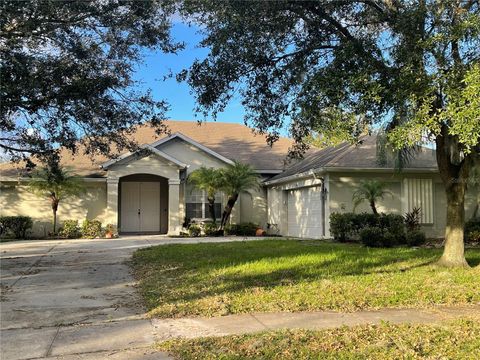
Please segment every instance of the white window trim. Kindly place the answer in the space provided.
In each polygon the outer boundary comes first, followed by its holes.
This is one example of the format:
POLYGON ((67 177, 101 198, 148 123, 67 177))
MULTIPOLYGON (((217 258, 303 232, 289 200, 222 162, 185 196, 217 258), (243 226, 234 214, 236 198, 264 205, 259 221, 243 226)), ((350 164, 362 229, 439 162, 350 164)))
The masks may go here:
MULTIPOLYGON (((189 204, 201 204, 202 212, 202 218, 205 218, 204 219, 209 217, 207 208, 208 204, 207 195, 205 190, 200 190, 202 194, 202 202, 196 202, 188 201, 189 199, 188 198, 189 194, 187 194, 185 198, 186 198, 185 204, 191 203, 189 204)), ((216 199, 215 204, 220 204, 221 208, 223 205, 223 193, 218 192, 215 197, 216 199), (221 198, 218 200, 217 202, 217 198, 221 198)), ((186 205, 185 205, 185 209, 186 209, 186 205)))

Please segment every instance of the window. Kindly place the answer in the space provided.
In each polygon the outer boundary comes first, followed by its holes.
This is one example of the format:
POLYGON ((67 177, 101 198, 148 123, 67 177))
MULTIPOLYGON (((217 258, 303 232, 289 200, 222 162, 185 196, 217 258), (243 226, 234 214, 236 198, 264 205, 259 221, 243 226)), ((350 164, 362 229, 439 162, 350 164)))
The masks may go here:
MULTIPOLYGON (((188 219, 197 218, 209 218, 210 216, 208 209, 208 203, 206 193, 203 191, 187 185, 186 190, 186 216, 188 219)), ((217 218, 220 218, 222 209, 222 198, 221 194, 217 194, 215 200, 215 213, 217 218)))
POLYGON ((433 183, 432 179, 404 179, 403 194, 404 211, 407 212, 411 211, 415 208, 421 208, 421 224, 433 224, 433 183))

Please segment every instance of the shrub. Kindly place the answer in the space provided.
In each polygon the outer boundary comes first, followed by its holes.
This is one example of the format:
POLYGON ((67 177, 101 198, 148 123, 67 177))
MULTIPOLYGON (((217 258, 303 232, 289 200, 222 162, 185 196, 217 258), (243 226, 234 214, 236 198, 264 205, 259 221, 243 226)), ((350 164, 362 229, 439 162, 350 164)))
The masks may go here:
POLYGON ((201 232, 201 230, 200 226, 193 224, 191 224, 188 229, 189 236, 193 237, 197 237, 200 236, 201 232))
POLYGON ((65 220, 63 224, 63 228, 59 231, 59 235, 62 237, 69 238, 76 238, 80 236, 80 230, 78 222, 78 220, 65 220))
POLYGON ((464 238, 466 243, 469 243, 480 242, 480 218, 473 218, 475 219, 471 219, 465 223, 464 232, 464 238))
POLYGON ((204 226, 204 231, 205 235, 210 236, 216 236, 218 233, 217 225, 216 224, 211 222, 207 222, 204 226))
POLYGON ((412 231, 419 230, 420 228, 421 212, 421 208, 417 207, 415 207, 409 212, 405 213, 404 217, 404 221, 407 229, 408 231, 412 231))
POLYGON ((248 223, 244 223, 227 225, 225 229, 225 234, 227 235, 248 236, 254 236, 256 235, 256 231, 259 227, 258 225, 250 222, 248 223))
POLYGON ((379 218, 379 226, 385 230, 388 233, 385 246, 391 246, 398 245, 406 243, 405 234, 405 228, 404 219, 401 215, 391 214, 381 214, 379 218))
POLYGON ((115 228, 113 224, 107 224, 104 230, 104 236, 107 238, 113 238, 115 235, 115 228))
POLYGON ((0 235, 12 236, 17 239, 21 239, 26 238, 27 231, 31 229, 33 225, 33 222, 30 216, 2 216, 0 219, 0 235))
POLYGON ((332 213, 330 216, 330 230, 333 237, 336 241, 344 242, 351 238, 353 232, 354 224, 353 218, 355 214, 351 213, 339 214, 341 213, 332 213))
POLYGON ((360 240, 364 245, 371 247, 380 247, 384 245, 385 241, 385 234, 383 229, 379 227, 371 227, 369 226, 364 228, 359 232, 360 240))
POLYGON ((85 219, 82 224, 81 229, 81 234, 83 238, 96 238, 101 237, 103 236, 102 225, 100 221, 98 220, 91 220, 85 219))
POLYGON ((408 231, 406 235, 406 243, 410 246, 418 246, 423 245, 426 241, 426 237, 424 233, 422 231, 418 230, 414 230, 412 231, 408 231))
POLYGON ((338 213, 333 213, 330 217, 330 230, 335 240, 341 241, 354 240, 359 239, 363 242, 360 235, 361 231, 366 228, 378 228, 382 229, 384 233, 389 232, 387 242, 392 245, 405 243, 405 229, 404 220, 401 215, 391 214, 382 214, 378 215, 367 213, 362 213, 358 214, 352 213, 346 213, 342 214, 338 213))

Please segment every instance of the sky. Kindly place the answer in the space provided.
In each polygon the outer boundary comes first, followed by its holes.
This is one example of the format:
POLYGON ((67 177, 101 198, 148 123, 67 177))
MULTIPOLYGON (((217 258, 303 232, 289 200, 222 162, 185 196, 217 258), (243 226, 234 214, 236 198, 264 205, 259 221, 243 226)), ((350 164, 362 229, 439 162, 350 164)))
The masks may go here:
MULTIPOLYGON (((194 109, 195 105, 195 100, 187 83, 178 83, 174 77, 164 81, 163 77, 170 72, 177 73, 183 69, 189 67, 195 59, 204 59, 208 53, 208 49, 197 47, 202 35, 197 34, 197 29, 178 22, 173 25, 172 33, 175 39, 186 43, 186 48, 175 55, 171 54, 165 54, 161 52, 147 51, 144 52, 144 61, 135 72, 134 79, 140 82, 140 88, 145 89, 151 89, 153 97, 157 100, 166 100, 170 105, 170 110, 167 114, 167 118, 178 120, 197 120, 202 118, 200 113, 196 118, 194 109)), ((243 123, 244 115, 244 110, 239 98, 232 100, 228 107, 221 113, 217 117, 217 121, 243 123)))

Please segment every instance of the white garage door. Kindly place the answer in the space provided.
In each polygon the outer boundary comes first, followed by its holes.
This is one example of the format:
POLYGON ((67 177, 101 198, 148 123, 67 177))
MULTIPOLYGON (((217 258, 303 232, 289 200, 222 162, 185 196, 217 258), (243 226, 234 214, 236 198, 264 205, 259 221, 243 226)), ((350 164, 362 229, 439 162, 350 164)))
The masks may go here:
POLYGON ((310 238, 322 238, 322 210, 321 187, 311 187, 288 191, 288 198, 287 212, 288 220, 288 235, 293 237, 310 238))

